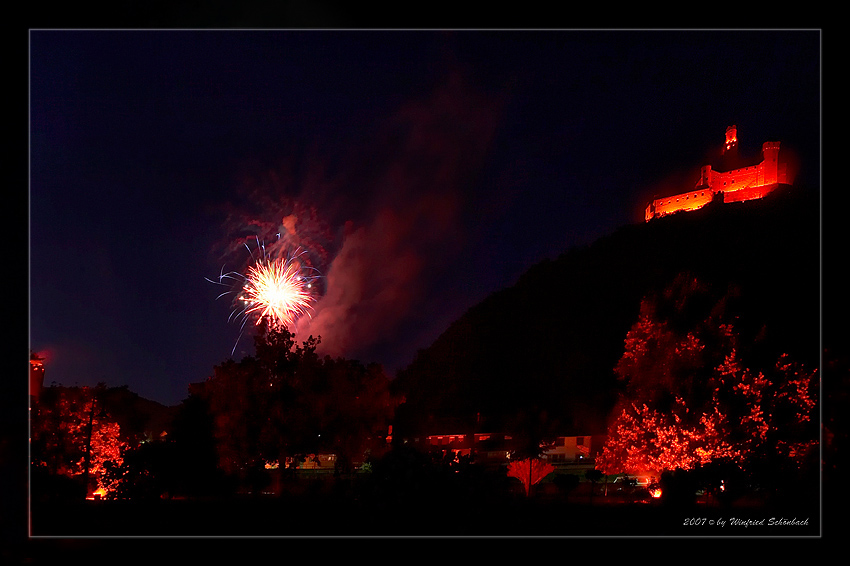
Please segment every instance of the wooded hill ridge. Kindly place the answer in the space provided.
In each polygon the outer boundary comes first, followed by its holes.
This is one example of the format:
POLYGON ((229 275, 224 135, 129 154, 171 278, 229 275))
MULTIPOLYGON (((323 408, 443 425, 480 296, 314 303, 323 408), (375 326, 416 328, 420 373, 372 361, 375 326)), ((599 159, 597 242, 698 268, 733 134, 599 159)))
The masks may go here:
POLYGON ((613 369, 623 353, 626 333, 637 320, 642 299, 669 286, 679 273, 688 272, 709 286, 718 298, 732 288, 736 289, 737 326, 745 339, 757 336, 776 354, 785 353, 810 367, 817 367, 820 353, 820 210, 818 190, 784 185, 762 200, 738 203, 713 203, 703 208, 621 228, 591 244, 570 249, 554 260, 545 260, 532 267, 512 286, 492 294, 455 321, 431 346, 419 351, 410 365, 400 371, 392 386, 406 401, 397 410, 394 434, 409 435, 504 430, 536 424, 562 435, 604 434, 619 388, 613 369))

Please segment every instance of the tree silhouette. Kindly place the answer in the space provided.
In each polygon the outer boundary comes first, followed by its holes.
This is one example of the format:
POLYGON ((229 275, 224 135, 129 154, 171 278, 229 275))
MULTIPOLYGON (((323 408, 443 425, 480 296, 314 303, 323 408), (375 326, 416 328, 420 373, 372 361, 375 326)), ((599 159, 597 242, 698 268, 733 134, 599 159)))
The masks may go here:
POLYGON ((553 481, 562 493, 566 495, 575 490, 578 486, 580 482, 580 476, 573 474, 559 474, 554 477, 553 481))
POLYGON ((603 479, 604 475, 600 470, 596 469, 590 469, 585 472, 585 478, 591 482, 590 496, 589 499, 592 504, 593 495, 595 491, 595 484, 602 479, 603 479))
POLYGON ((396 403, 388 391, 389 381, 379 364, 366 366, 356 361, 328 357, 320 358, 316 352, 320 340, 312 337, 297 346, 287 327, 266 324, 264 320, 255 339, 255 354, 238 361, 229 360, 214 368, 214 375, 199 388, 201 397, 208 403, 219 455, 219 465, 225 472, 247 478, 263 472, 266 464, 276 462, 282 468, 295 466, 310 454, 334 453, 342 471, 350 471, 352 461, 363 459, 366 452, 381 450, 386 444, 385 437, 396 403))

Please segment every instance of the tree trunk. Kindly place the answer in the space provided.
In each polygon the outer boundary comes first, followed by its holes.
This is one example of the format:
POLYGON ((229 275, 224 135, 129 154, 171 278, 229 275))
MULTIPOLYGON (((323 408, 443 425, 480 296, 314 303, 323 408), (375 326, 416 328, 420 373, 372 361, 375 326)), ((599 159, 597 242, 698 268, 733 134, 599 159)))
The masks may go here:
POLYGON ((84 461, 84 480, 85 492, 84 497, 88 497, 89 488, 91 453, 91 449, 93 429, 93 418, 95 406, 94 400, 93 398, 89 416, 89 421, 87 427, 87 434, 86 451, 84 461))

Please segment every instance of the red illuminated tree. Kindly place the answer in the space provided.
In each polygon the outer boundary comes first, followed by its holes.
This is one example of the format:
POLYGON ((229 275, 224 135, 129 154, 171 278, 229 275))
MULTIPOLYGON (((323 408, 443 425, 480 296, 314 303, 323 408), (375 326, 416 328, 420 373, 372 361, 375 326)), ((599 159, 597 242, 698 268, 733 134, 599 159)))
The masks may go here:
POLYGON ((108 413, 102 403, 102 396, 106 386, 100 385, 94 388, 85 387, 79 388, 52 387, 44 390, 38 401, 34 403, 31 422, 31 446, 32 466, 49 474, 80 478, 86 483, 86 492, 104 494, 112 488, 106 474, 109 463, 120 466, 127 444, 121 437, 120 426, 108 413))
POLYGON ((608 432, 608 439, 596 463, 597 468, 607 473, 658 473, 679 468, 687 470, 713 462, 731 462, 744 469, 759 460, 780 458, 800 465, 816 444, 817 429, 812 427, 812 415, 817 402, 817 372, 805 368, 782 355, 773 367, 763 370, 752 370, 744 365, 741 356, 740 334, 731 321, 727 308, 730 294, 714 302, 705 286, 691 276, 682 275, 659 298, 643 300, 639 318, 626 336, 624 353, 614 371, 625 385, 608 432))
POLYGON ((524 485, 526 496, 530 495, 530 487, 538 483, 544 478, 555 470, 553 465, 545 461, 538 458, 526 458, 526 459, 511 462, 508 466, 507 476, 519 479, 524 485))

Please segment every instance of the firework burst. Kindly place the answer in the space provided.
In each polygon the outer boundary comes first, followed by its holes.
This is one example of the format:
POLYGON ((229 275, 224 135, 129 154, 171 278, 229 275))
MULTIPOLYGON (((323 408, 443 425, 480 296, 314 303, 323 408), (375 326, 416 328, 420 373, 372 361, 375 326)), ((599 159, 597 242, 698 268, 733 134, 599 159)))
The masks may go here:
POLYGON ((256 314, 257 325, 264 316, 281 325, 291 325, 301 316, 308 312, 314 299, 310 291, 311 285, 308 279, 301 274, 301 264, 297 261, 276 260, 264 260, 249 268, 244 287, 238 298, 245 306, 245 315, 250 316, 256 314))
POLYGON ((225 273, 223 269, 217 281, 206 278, 210 282, 231 288, 219 295, 217 299, 227 295, 234 295, 233 309, 228 320, 241 320, 240 336, 234 345, 233 352, 249 320, 258 326, 263 319, 273 325, 292 327, 299 318, 310 315, 317 291, 315 283, 320 277, 317 270, 309 265, 306 259, 306 251, 298 249, 292 254, 282 254, 276 257, 267 253, 265 244, 257 240, 257 251, 260 257, 255 257, 253 251, 245 245, 251 255, 251 261, 245 273, 233 271, 225 273))

